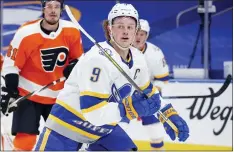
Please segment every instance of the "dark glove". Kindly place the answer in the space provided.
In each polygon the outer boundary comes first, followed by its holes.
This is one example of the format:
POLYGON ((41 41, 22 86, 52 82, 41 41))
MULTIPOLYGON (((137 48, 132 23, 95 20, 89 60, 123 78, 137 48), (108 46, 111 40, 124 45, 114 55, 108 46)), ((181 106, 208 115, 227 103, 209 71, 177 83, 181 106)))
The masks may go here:
POLYGON ((78 61, 78 59, 75 59, 71 61, 68 66, 67 65, 63 71, 64 78, 65 76, 67 80, 67 78, 68 78, 72 70, 78 61))
POLYGON ((19 93, 18 90, 12 91, 11 90, 6 88, 7 87, 2 87, 1 90, 1 100, 0 104, 2 113, 7 116, 8 116, 8 113, 10 113, 16 110, 17 108, 17 104, 13 104, 10 108, 9 105, 12 103, 19 97, 19 93))

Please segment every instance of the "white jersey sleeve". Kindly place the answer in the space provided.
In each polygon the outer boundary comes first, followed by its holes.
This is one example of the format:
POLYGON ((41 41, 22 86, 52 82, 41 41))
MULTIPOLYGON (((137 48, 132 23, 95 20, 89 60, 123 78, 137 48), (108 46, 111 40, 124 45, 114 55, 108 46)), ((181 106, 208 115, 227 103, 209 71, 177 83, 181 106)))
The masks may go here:
POLYGON ((26 35, 24 29, 19 29, 15 34, 9 46, 8 51, 6 55, 3 63, 2 74, 2 75, 6 76, 4 75, 11 73, 19 74, 20 69, 23 65, 25 62, 25 51, 26 49, 24 44, 23 46, 24 39, 26 35), (20 54, 21 58, 16 58, 17 54, 19 56, 20 54), (17 61, 17 65, 16 63, 17 61))
POLYGON ((150 76, 151 74, 151 79, 155 86, 157 86, 161 88, 165 82, 167 82, 169 79, 169 68, 166 61, 163 53, 161 49, 158 47, 148 42, 147 43, 147 49, 145 52, 145 56, 149 70, 150 76))
POLYGON ((120 122, 121 118, 118 106, 118 103, 111 102, 107 102, 110 95, 110 87, 111 79, 109 75, 110 70, 108 65, 111 64, 106 57, 98 53, 99 49, 94 46, 78 63, 79 74, 77 79, 81 80, 79 84, 80 96, 80 104, 82 112, 84 116, 88 121, 97 126, 113 123, 120 122))
MULTIPOLYGON (((77 112, 81 113, 79 98, 80 97, 79 92, 79 82, 81 82, 77 79, 78 75, 78 67, 77 69, 78 64, 76 64, 70 74, 68 78, 65 82, 64 84, 64 88, 60 91, 57 97, 56 103, 60 102, 59 103, 63 102, 70 106, 70 107, 74 108, 77 112)), ((78 115, 81 117, 83 116, 78 115)), ((81 57, 82 59, 82 56, 81 57)))

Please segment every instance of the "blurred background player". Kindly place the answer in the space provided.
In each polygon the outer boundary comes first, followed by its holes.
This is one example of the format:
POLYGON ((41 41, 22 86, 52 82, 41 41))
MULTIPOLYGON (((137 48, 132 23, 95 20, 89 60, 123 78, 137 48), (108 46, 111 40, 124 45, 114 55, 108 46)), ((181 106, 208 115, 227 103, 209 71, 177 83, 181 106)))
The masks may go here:
MULTIPOLYGON (((149 36, 150 28, 148 21, 143 19, 139 19, 140 24, 140 28, 137 33, 135 39, 134 43, 134 47, 138 48, 144 55, 146 60, 149 71, 150 78, 153 85, 159 89, 161 91, 164 85, 168 82, 169 78, 169 69, 167 64, 163 53, 161 49, 153 44, 149 42, 147 42, 148 36, 149 36)), ((156 117, 152 116, 148 116, 150 117, 143 117, 138 120, 142 120, 142 124, 147 131, 150 138, 150 143, 153 151, 154 150, 163 150, 164 148, 163 137, 165 133, 163 126, 156 117)))
MULTIPOLYGON (((74 26, 73 23, 60 19, 64 4, 63 0, 41 0, 42 7, 43 18, 25 24, 19 28, 10 44, 10 46, 4 61, 2 73, 5 78, 5 87, 2 88, 2 92, 1 106, 3 114, 6 114, 6 112, 10 103, 20 96, 24 96, 33 91, 37 90, 43 86, 66 75, 71 70, 72 66, 67 66, 71 63, 76 63, 83 52, 80 33, 74 26)), ((43 91, 18 104, 17 110, 13 112, 12 135, 15 135, 13 142, 15 150, 32 150, 36 142, 36 137, 39 133, 39 124, 41 115, 46 120, 55 101, 59 91, 63 88, 64 83, 62 82, 43 91)), ((10 108, 9 112, 16 110, 10 108)))
MULTIPOLYGON (((58 150, 75 151, 81 143, 89 143, 88 150, 104 151, 109 150, 137 150, 135 145, 127 134, 118 124, 124 117, 130 120, 135 119, 139 116, 149 116, 154 114, 161 105, 161 99, 158 91, 151 83, 149 78, 147 64, 143 55, 135 48, 131 46, 135 38, 138 27, 138 11, 130 4, 122 4, 120 3, 115 5, 109 13, 108 20, 104 22, 104 28, 107 40, 99 43, 124 70, 150 97, 146 100, 141 94, 135 91, 135 89, 110 61, 107 59, 96 45, 91 48, 85 55, 81 57, 78 63, 74 68, 65 84, 64 88, 58 95, 56 103, 53 107, 38 142, 35 150, 43 151, 58 150)), ((177 113, 170 104, 164 106, 161 110, 178 128, 179 140, 184 141, 189 137, 189 130, 186 123, 177 113)), ((170 133, 175 136, 175 133, 167 123, 162 122, 170 133)))
POLYGON ((148 21, 143 19, 141 19, 139 20, 140 24, 140 30, 137 32, 135 40, 133 44, 133 46, 139 49, 144 55, 147 61, 147 66, 148 64, 150 76, 153 84, 161 91, 161 90, 168 81, 169 79, 169 68, 166 61, 163 53, 161 49, 157 46, 147 41, 150 31, 150 27, 148 21))
POLYGON ((3 60, 4 62, 4 57, 1 53, 0 55, 1 59, 0 60, 0 72, 2 70, 3 60))

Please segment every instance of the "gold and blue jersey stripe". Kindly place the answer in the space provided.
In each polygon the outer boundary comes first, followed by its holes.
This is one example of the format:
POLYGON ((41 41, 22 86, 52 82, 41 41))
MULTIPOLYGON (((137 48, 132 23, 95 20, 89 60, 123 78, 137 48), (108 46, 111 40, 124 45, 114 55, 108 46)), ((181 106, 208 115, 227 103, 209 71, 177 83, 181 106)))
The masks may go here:
POLYGON ((165 82, 169 81, 169 74, 167 71, 167 73, 159 75, 154 76, 154 80, 163 81, 167 81, 165 82))
POLYGON ((153 85, 149 80, 144 86, 140 87, 145 94, 147 94, 148 97, 150 97, 158 91, 159 90, 155 87, 153 85))
POLYGON ((106 135, 110 133, 115 126, 115 124, 113 125, 105 125, 97 127, 88 122, 82 115, 82 114, 78 112, 74 109, 65 103, 65 102, 57 100, 55 105, 53 107, 46 123, 46 126, 53 129, 60 130, 61 132, 65 132, 65 136, 70 136, 67 138, 77 139, 79 143, 81 141, 90 143, 97 140, 101 137, 106 135))
POLYGON ((108 104, 107 99, 108 101, 109 95, 107 94, 102 94, 94 92, 86 91, 82 92, 81 91, 80 102, 80 106, 82 110, 83 113, 85 113, 93 111, 102 107, 108 104))

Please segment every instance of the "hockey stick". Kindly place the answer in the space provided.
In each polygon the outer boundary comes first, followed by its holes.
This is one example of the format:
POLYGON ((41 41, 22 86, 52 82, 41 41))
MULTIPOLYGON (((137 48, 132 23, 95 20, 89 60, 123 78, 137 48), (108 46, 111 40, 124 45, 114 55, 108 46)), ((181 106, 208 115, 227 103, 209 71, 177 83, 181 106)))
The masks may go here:
MULTIPOLYGON (((72 13, 67 5, 65 5, 65 9, 68 15, 71 20, 84 35, 91 41, 103 52, 105 57, 107 57, 109 60, 119 71, 135 88, 137 90, 147 98, 147 96, 140 88, 128 75, 118 64, 106 51, 105 49, 104 49, 91 37, 80 25, 72 14, 72 13)), ((162 117, 172 128, 177 134, 178 132, 178 130, 176 126, 160 111, 157 111, 162 117)))
MULTIPOLYGON (((5 114, 7 117, 9 113, 8 112, 9 108, 16 106, 18 103, 38 93, 50 87, 51 86, 56 85, 56 84, 61 82, 67 79, 65 77, 61 77, 63 78, 60 78, 44 86, 38 90, 32 92, 28 94, 17 99, 17 100, 10 104, 5 114)), ((7 134, 4 128, 5 127, 1 125, 1 142, 3 152, 5 149, 5 141, 7 141, 7 142, 13 150, 13 146, 14 147, 12 143, 13 143, 11 138, 10 138, 9 134, 7 134)), ((3 124, 2 122, 0 123, 3 124)), ((2 119, 0 120, 2 121, 2 119)))
POLYGON ((213 94, 207 95, 202 95, 186 96, 166 96, 162 97, 165 99, 182 99, 197 98, 214 98, 220 96, 228 87, 231 82, 232 78, 232 76, 230 75, 228 75, 225 81, 222 86, 218 91, 213 94))
POLYGON ((50 87, 51 86, 56 85, 56 84, 61 82, 65 80, 66 78, 64 77, 62 77, 44 86, 38 90, 34 91, 33 91, 30 93, 26 95, 19 98, 13 102, 9 105, 5 115, 8 116, 8 112, 9 108, 17 106, 18 103, 36 94, 50 87))

